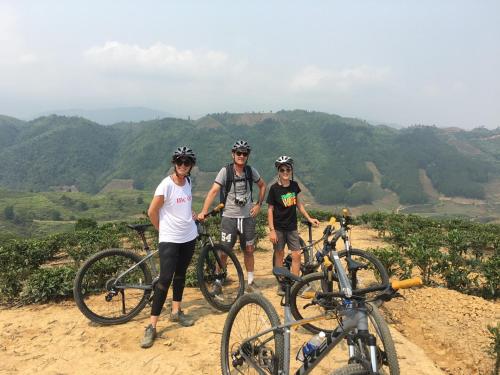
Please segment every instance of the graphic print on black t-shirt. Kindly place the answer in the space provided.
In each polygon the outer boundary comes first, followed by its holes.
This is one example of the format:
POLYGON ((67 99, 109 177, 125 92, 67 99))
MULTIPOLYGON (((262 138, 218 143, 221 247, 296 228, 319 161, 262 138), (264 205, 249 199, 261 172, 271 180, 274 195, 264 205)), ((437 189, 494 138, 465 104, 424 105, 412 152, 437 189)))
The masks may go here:
POLYGON ((296 204, 296 193, 294 192, 290 192, 280 196, 283 203, 284 207, 288 207, 295 206, 296 204))
POLYGON ((297 196, 301 190, 297 183, 294 181, 290 181, 290 186, 284 187, 276 183, 271 186, 266 202, 274 207, 273 214, 273 220, 274 226, 277 230, 286 231, 292 231, 297 229, 297 216, 296 212, 297 196))

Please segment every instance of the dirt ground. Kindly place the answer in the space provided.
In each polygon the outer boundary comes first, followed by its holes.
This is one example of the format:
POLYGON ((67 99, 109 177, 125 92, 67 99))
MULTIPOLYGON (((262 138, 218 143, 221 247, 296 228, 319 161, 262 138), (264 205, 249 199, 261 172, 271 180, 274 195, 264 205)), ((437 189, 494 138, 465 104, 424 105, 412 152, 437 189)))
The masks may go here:
MULTIPOLYGON (((113 373, 136 374, 220 374, 219 356, 221 333, 226 314, 218 312, 207 304, 198 289, 188 288, 185 293, 184 309, 197 320, 193 327, 181 328, 167 321, 164 311, 158 326, 159 337, 151 349, 140 349, 139 344, 149 317, 149 308, 144 309, 133 321, 117 326, 99 326, 90 322, 81 314, 72 301, 55 304, 36 305, 0 310, 0 374, 104 374, 113 373)), ((402 374, 419 375, 458 374, 492 374, 494 359, 487 353, 490 340, 486 326, 500 321, 500 304, 445 289, 429 288, 403 291, 404 298, 385 303, 383 311, 390 325, 398 354, 402 374)), ((282 315, 270 266, 270 251, 258 251, 256 255, 256 276, 265 296, 269 297, 278 312, 282 315)), ((352 233, 353 246, 360 248, 382 245, 373 231, 355 228, 352 233)), ((300 329, 292 333, 292 355, 309 336, 300 329)), ((346 348, 341 346, 338 351, 330 355, 328 364, 333 368, 340 365, 346 348)), ((327 370, 321 369, 313 374, 328 374, 327 370)))

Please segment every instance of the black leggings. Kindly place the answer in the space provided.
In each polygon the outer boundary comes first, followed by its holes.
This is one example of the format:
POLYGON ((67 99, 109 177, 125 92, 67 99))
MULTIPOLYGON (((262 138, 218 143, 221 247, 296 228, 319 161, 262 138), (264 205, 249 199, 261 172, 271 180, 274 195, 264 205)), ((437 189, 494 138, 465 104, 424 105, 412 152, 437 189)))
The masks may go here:
POLYGON ((168 290, 173 278, 173 301, 181 302, 185 284, 185 278, 186 272, 194 252, 195 246, 195 240, 184 243, 179 243, 163 242, 159 244, 160 271, 159 279, 155 287, 152 306, 151 315, 155 316, 159 316, 166 299, 168 290))

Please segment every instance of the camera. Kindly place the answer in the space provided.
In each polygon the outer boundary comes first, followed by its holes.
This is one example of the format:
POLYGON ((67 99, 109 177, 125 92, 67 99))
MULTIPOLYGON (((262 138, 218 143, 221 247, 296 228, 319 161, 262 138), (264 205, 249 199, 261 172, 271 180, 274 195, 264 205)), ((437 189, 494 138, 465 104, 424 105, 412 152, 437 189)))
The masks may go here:
POLYGON ((239 198, 241 197, 235 197, 235 203, 237 206, 242 207, 246 205, 247 203, 247 198, 245 197, 239 198))

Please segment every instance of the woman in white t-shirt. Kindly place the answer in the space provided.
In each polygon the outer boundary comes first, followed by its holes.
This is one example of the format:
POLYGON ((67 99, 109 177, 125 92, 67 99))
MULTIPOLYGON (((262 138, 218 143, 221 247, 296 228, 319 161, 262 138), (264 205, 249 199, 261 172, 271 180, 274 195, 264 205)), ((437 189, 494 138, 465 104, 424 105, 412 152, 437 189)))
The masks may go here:
POLYGON ((181 304, 184 288, 186 271, 194 252, 197 230, 191 205, 192 200, 191 185, 189 175, 196 161, 196 157, 193 151, 187 146, 176 148, 172 156, 172 163, 174 167, 174 172, 161 181, 156 190, 148 211, 151 222, 159 232, 160 276, 154 290, 150 322, 146 329, 144 337, 141 343, 141 347, 148 348, 152 346, 156 336, 156 325, 171 283, 173 289, 172 308, 170 320, 184 326, 191 326, 195 323, 181 309, 181 304))

